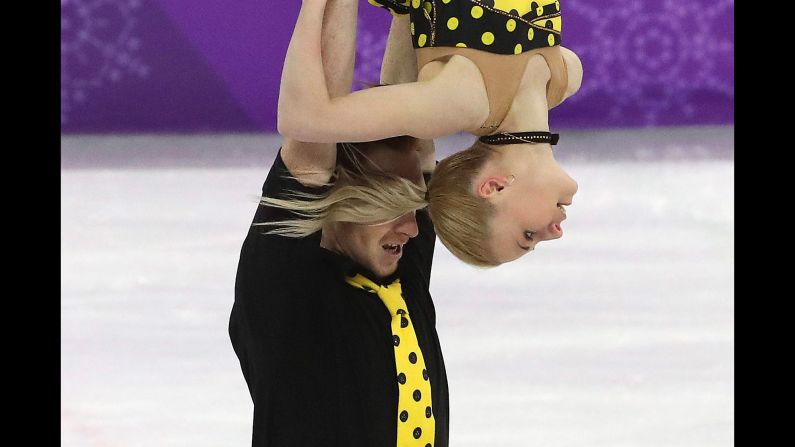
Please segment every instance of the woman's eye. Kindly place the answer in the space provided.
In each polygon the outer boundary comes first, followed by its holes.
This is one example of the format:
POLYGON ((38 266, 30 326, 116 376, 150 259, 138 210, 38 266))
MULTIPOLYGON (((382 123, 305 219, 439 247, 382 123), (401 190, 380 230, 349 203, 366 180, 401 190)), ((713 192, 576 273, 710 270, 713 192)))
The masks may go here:
POLYGON ((525 231, 525 238, 529 241, 533 241, 533 237, 535 233, 531 231, 525 231))

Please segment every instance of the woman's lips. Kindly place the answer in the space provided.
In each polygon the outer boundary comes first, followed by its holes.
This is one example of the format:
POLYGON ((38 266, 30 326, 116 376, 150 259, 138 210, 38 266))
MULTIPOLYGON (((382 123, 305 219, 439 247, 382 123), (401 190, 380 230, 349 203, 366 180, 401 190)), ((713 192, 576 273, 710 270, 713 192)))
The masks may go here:
POLYGON ((563 230, 560 222, 555 222, 550 225, 549 230, 551 234, 553 239, 562 237, 563 233, 563 230))

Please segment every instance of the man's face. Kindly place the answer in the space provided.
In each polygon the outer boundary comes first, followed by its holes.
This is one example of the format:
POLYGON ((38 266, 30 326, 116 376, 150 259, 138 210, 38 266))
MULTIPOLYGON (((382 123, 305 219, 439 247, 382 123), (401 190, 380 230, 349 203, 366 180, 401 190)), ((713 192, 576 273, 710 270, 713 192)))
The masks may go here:
MULTIPOLYGON (((350 223, 338 223, 333 226, 337 249, 364 267, 381 277, 388 276, 396 271, 399 259, 402 257, 404 245, 419 233, 414 211, 387 223, 369 225, 350 223)), ((417 151, 412 147, 401 149, 374 145, 364 151, 366 156, 384 171, 398 175, 411 181, 420 186, 425 186, 417 151)))
POLYGON ((414 212, 402 216, 396 220, 388 223, 376 225, 366 225, 350 223, 339 223, 339 229, 340 233, 337 237, 337 241, 342 251, 359 264, 381 277, 388 276, 396 271, 399 259, 402 257, 404 246, 410 239, 418 234, 418 228, 414 212))

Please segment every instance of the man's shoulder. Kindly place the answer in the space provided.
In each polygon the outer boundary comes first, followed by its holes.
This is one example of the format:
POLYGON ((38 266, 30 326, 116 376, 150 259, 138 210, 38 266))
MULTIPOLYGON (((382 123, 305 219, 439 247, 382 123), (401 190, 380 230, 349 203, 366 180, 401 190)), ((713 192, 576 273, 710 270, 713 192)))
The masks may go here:
POLYGON ((288 314, 306 311, 317 306, 320 298, 328 291, 331 280, 327 271, 314 253, 309 252, 302 256, 297 256, 293 253, 276 254, 266 258, 263 262, 241 263, 237 275, 235 289, 235 300, 248 307, 266 312, 274 318, 288 314))
MULTIPOLYGON (((322 186, 313 186, 304 184, 298 181, 298 176, 289 169, 284 158, 284 148, 282 147, 277 152, 263 187, 263 195, 271 195, 280 193, 284 190, 294 190, 308 192, 314 192, 324 187, 322 186)), ((299 170, 299 168, 293 168, 293 170, 299 170)))

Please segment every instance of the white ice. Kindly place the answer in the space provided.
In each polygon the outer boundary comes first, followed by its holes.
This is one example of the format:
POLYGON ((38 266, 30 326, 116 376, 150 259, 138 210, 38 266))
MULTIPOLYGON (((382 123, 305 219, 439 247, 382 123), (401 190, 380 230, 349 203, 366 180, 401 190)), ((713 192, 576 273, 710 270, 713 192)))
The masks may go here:
MULTIPOLYGON (((540 245, 533 254, 495 269, 481 270, 460 263, 438 242, 431 287, 450 386, 450 446, 637 447, 726 447, 734 445, 734 194, 733 127, 723 128, 571 132, 562 136, 557 158, 580 185, 561 240, 540 245)), ((280 140, 272 135, 63 137, 61 194, 62 254, 62 447, 251 446, 252 403, 226 332, 239 250, 256 205, 255 200, 280 140)), ((440 155, 448 154, 464 137, 458 136, 439 141, 440 155)))

